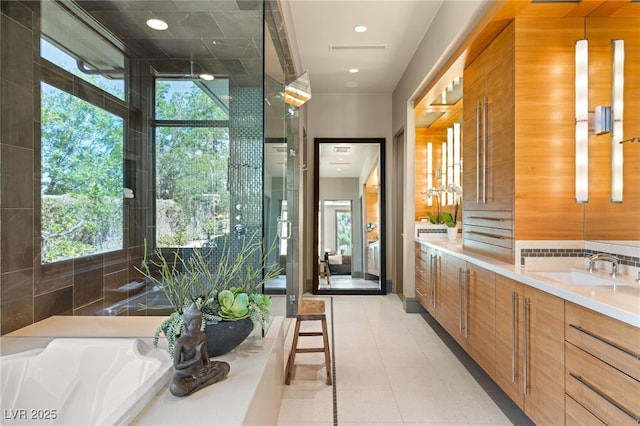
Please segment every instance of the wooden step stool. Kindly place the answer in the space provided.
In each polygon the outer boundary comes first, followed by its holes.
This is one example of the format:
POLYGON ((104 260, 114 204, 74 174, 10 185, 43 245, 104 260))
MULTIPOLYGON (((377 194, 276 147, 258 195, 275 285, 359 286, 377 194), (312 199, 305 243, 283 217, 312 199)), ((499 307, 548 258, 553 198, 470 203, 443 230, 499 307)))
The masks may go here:
POLYGON ((326 372, 326 385, 332 385, 332 379, 330 361, 330 354, 324 301, 320 300, 301 300, 299 306, 298 312, 291 350, 288 360, 285 373, 285 384, 289 386, 295 359, 295 353, 303 353, 324 352, 326 372), (298 336, 323 336, 323 348, 297 348, 298 336), (321 321, 322 331, 308 332, 300 332, 300 326, 302 321, 321 321))

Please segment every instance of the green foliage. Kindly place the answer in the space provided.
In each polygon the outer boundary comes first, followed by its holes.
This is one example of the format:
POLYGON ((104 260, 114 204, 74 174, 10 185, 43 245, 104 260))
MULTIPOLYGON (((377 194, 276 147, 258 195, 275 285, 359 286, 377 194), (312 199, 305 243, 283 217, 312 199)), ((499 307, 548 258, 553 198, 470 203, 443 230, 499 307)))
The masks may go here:
MULTIPOLYGON (((145 243, 145 257, 140 268, 135 269, 165 293, 174 310, 174 314, 167 319, 173 328, 168 328, 164 322, 156 332, 174 333, 180 330, 174 322, 179 321, 185 310, 194 302, 203 313, 206 321, 215 322, 226 320, 235 320, 250 317, 255 326, 267 327, 270 315, 271 298, 261 293, 265 282, 278 276, 282 269, 276 264, 268 264, 267 260, 271 252, 277 248, 277 235, 269 249, 264 249, 259 231, 252 235, 244 237, 242 245, 236 253, 228 246, 223 248, 214 266, 209 263, 206 256, 211 248, 193 249, 186 260, 176 249, 170 258, 165 257, 161 249, 156 248, 151 256, 146 255, 148 251, 145 243)), ((170 339, 176 340, 175 334, 170 339)))
POLYGON ((42 259, 43 263, 121 248, 123 220, 122 204, 123 168, 123 119, 58 89, 43 83, 42 88, 41 123, 42 169, 42 259))
MULTIPOLYGON (((184 241, 200 240, 222 234, 229 222, 230 210, 230 198, 228 188, 229 133, 227 127, 183 127, 156 127, 156 191, 158 199, 173 200, 180 206, 181 221, 184 225, 184 241)), ((158 81, 156 88, 156 118, 161 119, 178 119, 193 120, 194 124, 206 120, 228 120, 228 115, 191 81, 158 81)), ((164 244, 165 239, 158 241, 164 244)))
POLYGON ((448 212, 443 212, 442 215, 443 220, 444 224, 448 227, 454 227, 456 226, 456 222, 452 214, 448 212))
POLYGON ((429 218, 430 223, 435 224, 442 224, 444 223, 443 214, 441 213, 434 214, 430 212, 427 212, 427 214, 429 218))
POLYGON ((245 318, 249 315, 249 296, 240 289, 233 288, 229 290, 222 290, 218 295, 218 299, 220 306, 220 315, 223 319, 230 320, 237 320, 245 318))

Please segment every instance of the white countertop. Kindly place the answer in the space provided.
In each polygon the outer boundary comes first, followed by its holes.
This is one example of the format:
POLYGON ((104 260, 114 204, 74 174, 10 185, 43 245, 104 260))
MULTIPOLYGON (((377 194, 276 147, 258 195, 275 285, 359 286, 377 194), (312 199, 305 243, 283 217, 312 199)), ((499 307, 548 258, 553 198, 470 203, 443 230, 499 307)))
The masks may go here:
MULTIPOLYGON (((535 270, 525 270, 521 265, 514 265, 496 260, 486 256, 463 249, 461 241, 451 242, 443 240, 436 240, 416 239, 417 242, 431 246, 446 253, 454 255, 468 262, 525 284, 545 292, 640 328, 640 284, 619 286, 597 286, 562 284, 561 282, 545 278, 537 275, 535 270)), ((625 277, 632 281, 633 277, 625 277)), ((554 270, 560 270, 556 266, 554 270)))

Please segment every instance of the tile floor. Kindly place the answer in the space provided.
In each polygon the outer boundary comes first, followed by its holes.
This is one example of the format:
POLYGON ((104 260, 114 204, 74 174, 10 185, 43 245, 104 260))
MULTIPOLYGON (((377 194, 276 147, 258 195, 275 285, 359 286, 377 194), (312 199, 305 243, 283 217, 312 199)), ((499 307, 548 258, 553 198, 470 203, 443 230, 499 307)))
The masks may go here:
MULTIPOLYGON (((285 387, 278 424, 282 426, 369 425, 532 425, 529 420, 461 350, 429 316, 404 313, 400 299, 395 293, 384 296, 347 296, 317 297, 326 301, 332 354, 333 386, 326 385, 323 354, 296 354, 296 366, 291 384, 285 387)), ((321 346, 320 337, 299 337, 300 346, 321 346)), ((289 353, 293 327, 290 325, 285 342, 285 357, 289 353)), ((304 322, 303 329, 319 329, 319 322, 304 322)))

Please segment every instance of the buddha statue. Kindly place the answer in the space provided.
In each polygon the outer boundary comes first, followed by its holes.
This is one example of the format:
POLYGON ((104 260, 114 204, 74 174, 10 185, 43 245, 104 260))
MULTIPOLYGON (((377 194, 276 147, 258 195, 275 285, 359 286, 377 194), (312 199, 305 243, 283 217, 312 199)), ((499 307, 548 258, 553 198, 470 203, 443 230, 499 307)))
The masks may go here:
POLYGON ((174 346, 174 373, 170 387, 170 391, 173 395, 181 397, 189 395, 205 387, 224 379, 230 371, 230 364, 220 361, 211 361, 208 356, 206 338, 201 329, 203 314, 193 303, 183 315, 185 331, 177 340, 174 346))

